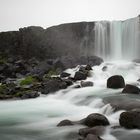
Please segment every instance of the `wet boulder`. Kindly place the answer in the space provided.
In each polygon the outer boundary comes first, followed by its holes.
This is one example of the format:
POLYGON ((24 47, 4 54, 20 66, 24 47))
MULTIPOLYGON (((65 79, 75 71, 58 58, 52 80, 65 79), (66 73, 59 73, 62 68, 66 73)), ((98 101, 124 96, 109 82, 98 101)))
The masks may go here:
POLYGON ((75 73, 74 80, 85 80, 87 78, 87 74, 85 74, 85 73, 81 71, 78 71, 75 73))
POLYGON ((57 126, 60 126, 58 127, 63 126, 69 126, 74 125, 72 121, 68 120, 64 120, 60 122, 60 124, 59 122, 57 126))
POLYGON ((47 61, 43 61, 41 62, 32 69, 31 72, 32 75, 36 74, 37 75, 42 76, 47 73, 52 69, 52 66, 47 63, 47 61))
POLYGON ((88 115, 85 119, 83 123, 87 126, 89 127, 100 126, 105 126, 109 125, 109 121, 108 120, 104 115, 96 113, 91 113, 93 114, 88 115))
POLYGON ((61 78, 70 77, 68 76, 72 75, 66 72, 62 72, 60 75, 61 78))
POLYGON ((86 82, 81 81, 81 87, 92 87, 94 85, 93 82, 89 81, 84 81, 86 82))
POLYGON ((61 89, 66 89, 67 87, 67 83, 60 78, 58 77, 53 77, 49 78, 42 84, 41 91, 42 94, 46 94, 50 93, 55 92, 61 89))
POLYGON ((22 99, 36 98, 39 97, 39 93, 36 91, 27 91, 19 97, 22 99))
POLYGON ((128 129, 140 129, 140 111, 129 111, 121 113, 119 121, 121 126, 122 126, 128 129))
POLYGON ((102 69, 102 71, 107 71, 107 66, 104 66, 102 69))
POLYGON ((74 82, 70 79, 64 79, 63 81, 68 85, 66 86, 71 86, 73 83, 74 82))
POLYGON ((140 93, 140 89, 137 87, 133 85, 127 84, 124 88, 122 92, 122 93, 126 93, 139 94, 140 93))
POLYGON ((77 89, 82 87, 79 85, 75 85, 74 88, 77 89))
POLYGON ((112 89, 124 88, 125 84, 124 78, 120 75, 113 75, 115 76, 110 76, 112 77, 108 78, 107 83, 107 88, 114 88, 112 89))
POLYGON ((85 68, 85 70, 89 70, 88 71, 92 70, 92 68, 90 64, 87 64, 85 68))

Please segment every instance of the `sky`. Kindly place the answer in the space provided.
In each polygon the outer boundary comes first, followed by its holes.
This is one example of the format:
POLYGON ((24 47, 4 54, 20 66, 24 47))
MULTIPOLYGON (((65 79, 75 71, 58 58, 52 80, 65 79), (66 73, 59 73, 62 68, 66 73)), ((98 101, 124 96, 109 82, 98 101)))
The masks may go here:
POLYGON ((140 0, 0 0, 0 31, 18 30, 20 28, 30 26, 41 26, 45 28, 55 25, 66 23, 74 22, 87 21, 108 20, 123 20, 134 17, 138 16, 140 13, 140 0))

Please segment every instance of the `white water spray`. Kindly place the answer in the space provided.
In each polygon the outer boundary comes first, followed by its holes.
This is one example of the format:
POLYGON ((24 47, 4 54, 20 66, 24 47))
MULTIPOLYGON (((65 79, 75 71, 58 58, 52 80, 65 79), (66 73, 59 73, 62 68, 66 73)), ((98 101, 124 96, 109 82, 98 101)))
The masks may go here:
POLYGON ((106 21, 102 21, 96 22, 95 27, 95 48, 94 50, 96 55, 101 57, 105 59, 106 60, 114 59, 115 60, 122 60, 120 59, 130 60, 138 58, 140 58, 140 54, 139 56, 140 50, 140 18, 138 17, 123 21, 114 21, 110 22, 106 21))

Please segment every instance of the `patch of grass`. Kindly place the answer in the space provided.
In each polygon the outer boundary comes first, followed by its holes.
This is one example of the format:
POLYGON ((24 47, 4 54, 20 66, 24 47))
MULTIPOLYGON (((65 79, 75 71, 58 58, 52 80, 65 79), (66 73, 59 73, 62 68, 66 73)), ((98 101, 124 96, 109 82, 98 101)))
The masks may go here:
POLYGON ((32 76, 28 76, 20 82, 21 87, 22 86, 25 85, 29 85, 34 83, 37 82, 37 79, 32 76))
POLYGON ((7 90, 7 86, 4 84, 2 85, 0 85, 0 94, 4 94, 7 90))
POLYGON ((44 76, 45 79, 49 78, 53 75, 58 75, 59 74, 58 70, 59 71, 58 69, 53 69, 51 70, 46 74, 44 76))

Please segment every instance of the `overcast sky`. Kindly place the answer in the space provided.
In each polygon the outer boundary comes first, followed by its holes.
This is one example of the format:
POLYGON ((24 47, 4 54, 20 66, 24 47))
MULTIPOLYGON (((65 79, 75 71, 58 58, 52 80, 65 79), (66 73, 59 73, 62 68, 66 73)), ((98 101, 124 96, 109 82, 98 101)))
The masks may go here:
POLYGON ((34 25, 39 26, 41 26, 45 28, 54 25, 71 22, 85 21, 104 20, 123 20, 128 18, 135 17, 140 14, 140 0, 0 0, 0 31, 14 30, 18 30, 18 28, 23 27, 34 25))

